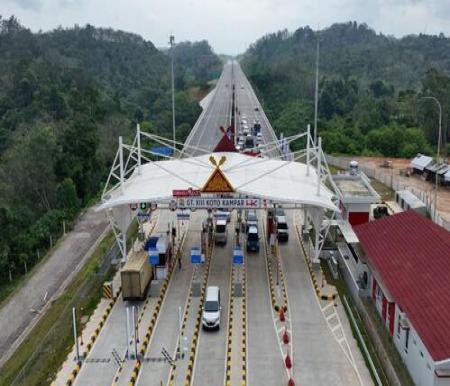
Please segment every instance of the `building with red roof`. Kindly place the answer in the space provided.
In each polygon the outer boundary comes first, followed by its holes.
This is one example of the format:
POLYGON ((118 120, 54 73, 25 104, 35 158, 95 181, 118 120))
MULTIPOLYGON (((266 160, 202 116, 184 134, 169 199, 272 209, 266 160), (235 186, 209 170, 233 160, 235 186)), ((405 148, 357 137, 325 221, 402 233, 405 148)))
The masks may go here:
POLYGON ((359 241, 359 254, 368 267, 368 285, 371 297, 411 374, 417 385, 435 386, 450 385, 450 233, 415 211, 411 210, 353 227, 359 241))

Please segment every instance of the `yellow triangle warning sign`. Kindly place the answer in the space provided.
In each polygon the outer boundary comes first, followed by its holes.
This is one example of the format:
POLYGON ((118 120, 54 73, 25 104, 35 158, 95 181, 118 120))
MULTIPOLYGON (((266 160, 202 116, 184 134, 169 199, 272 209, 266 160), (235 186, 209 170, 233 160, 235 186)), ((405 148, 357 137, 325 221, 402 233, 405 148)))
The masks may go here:
POLYGON ((202 192, 209 193, 232 193, 235 191, 233 187, 224 174, 217 166, 216 168, 206 182, 202 189, 202 192))

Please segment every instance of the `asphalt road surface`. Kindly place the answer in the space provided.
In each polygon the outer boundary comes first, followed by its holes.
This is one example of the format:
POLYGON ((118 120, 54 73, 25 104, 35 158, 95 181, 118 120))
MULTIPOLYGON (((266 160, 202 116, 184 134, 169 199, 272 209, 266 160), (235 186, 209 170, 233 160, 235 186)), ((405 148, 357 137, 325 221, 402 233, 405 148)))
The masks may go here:
POLYGON ((7 300, 5 304, 0 308, 0 367, 4 363, 17 347, 45 310, 45 306, 62 287, 67 284, 66 279, 80 268, 87 259, 91 248, 105 231, 108 226, 104 212, 95 212, 96 207, 92 207, 81 216, 74 229, 63 238, 51 254, 17 292, 7 300))

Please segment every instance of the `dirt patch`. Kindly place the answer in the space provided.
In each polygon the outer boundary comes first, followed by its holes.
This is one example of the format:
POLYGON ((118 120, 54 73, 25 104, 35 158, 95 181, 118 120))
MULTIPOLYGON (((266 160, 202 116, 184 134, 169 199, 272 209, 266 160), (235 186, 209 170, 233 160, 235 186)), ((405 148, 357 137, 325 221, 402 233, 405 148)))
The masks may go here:
MULTIPOLYGON (((400 173, 410 169, 410 159, 375 157, 353 157, 352 159, 357 160, 361 166, 367 167, 376 170, 377 174, 383 174, 388 178, 394 178, 406 188, 411 187, 425 192, 430 198, 430 200, 434 200, 434 184, 429 181, 424 180, 421 176, 416 175, 412 175, 409 177, 402 176, 400 173), (381 167, 389 160, 392 168, 381 167)), ((450 186, 440 186, 438 192, 438 210, 443 219, 450 222, 450 186)))

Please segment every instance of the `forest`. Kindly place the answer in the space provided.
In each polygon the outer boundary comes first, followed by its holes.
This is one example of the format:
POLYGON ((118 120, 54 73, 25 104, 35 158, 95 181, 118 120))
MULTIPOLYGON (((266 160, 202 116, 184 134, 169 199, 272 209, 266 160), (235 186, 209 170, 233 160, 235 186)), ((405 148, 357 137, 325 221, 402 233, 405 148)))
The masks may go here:
POLYGON ((325 150, 330 153, 357 155, 380 155, 390 157, 410 157, 418 153, 434 154, 437 150, 439 109, 435 101, 422 98, 426 96, 436 97, 442 105, 442 153, 447 154, 448 133, 450 106, 450 39, 443 35, 435 36, 421 34, 397 38, 376 33, 366 25, 350 22, 333 25, 321 31, 314 31, 309 27, 302 27, 293 32, 285 30, 266 35, 254 43, 241 57, 241 63, 276 131, 291 135, 305 130, 308 123, 313 124, 314 110, 316 48, 318 40, 320 45, 318 131, 323 140, 325 150))
MULTIPOLYGON (((118 135, 130 139, 134 134, 136 122, 140 122, 143 128, 162 135, 171 136, 172 130, 170 65, 172 52, 159 50, 150 42, 134 34, 90 26, 56 29, 49 32, 32 33, 14 17, 4 19, 0 18, 0 165, 0 282, 5 283, 20 276, 38 261, 61 234, 63 221, 69 226, 81 209, 97 201, 116 151, 118 135)), ((201 111, 193 90, 207 92, 209 81, 220 75, 222 63, 206 41, 179 43, 174 47, 177 139, 183 142, 201 111)))

